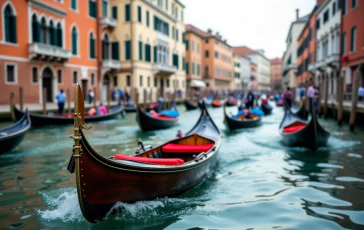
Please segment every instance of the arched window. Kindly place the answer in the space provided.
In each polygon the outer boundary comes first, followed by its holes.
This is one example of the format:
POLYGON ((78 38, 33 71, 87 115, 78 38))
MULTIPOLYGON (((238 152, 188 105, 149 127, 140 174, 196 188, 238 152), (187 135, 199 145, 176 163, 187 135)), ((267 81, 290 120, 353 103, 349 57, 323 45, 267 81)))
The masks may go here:
POLYGON ((77 55, 78 53, 78 45, 77 47, 78 41, 78 33, 76 27, 74 26, 72 30, 72 53, 73 55, 77 55))
POLYGON ((43 17, 41 20, 41 42, 45 44, 47 44, 47 30, 46 19, 43 17))
POLYGON ((57 44, 55 44, 59 47, 62 47, 63 46, 63 42, 61 41, 63 41, 62 28, 60 21, 57 25, 57 30, 56 28, 57 34, 56 32, 57 36, 57 44))
POLYGON ((105 59, 109 59, 109 38, 107 34, 105 34, 102 41, 102 58, 105 59))
POLYGON ((93 33, 91 31, 89 39, 90 53, 90 58, 94 59, 95 57, 95 38, 93 33))
POLYGON ((53 21, 51 19, 50 24, 48 30, 50 45, 56 45, 55 42, 56 38, 55 37, 56 34, 53 21))
POLYGON ((5 31, 4 29, 5 37, 5 41, 11 43, 15 43, 17 42, 16 35, 16 16, 14 11, 11 5, 9 4, 8 3, 4 10, 3 14, 4 16, 3 21, 4 19, 4 25, 5 31))
POLYGON ((35 42, 40 42, 40 23, 38 22, 36 14, 35 13, 32 17, 32 41, 35 42))

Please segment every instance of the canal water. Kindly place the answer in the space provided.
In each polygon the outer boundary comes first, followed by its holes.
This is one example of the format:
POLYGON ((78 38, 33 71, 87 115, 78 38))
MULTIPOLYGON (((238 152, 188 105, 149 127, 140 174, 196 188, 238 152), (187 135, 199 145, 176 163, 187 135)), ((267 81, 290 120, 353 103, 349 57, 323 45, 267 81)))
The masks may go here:
MULTIPOLYGON (((364 131, 358 128, 354 134, 348 132, 348 126, 337 127, 333 120, 320 120, 320 122, 332 135, 327 146, 314 153, 302 148, 283 147, 278 130, 278 126, 283 116, 282 108, 274 108, 272 116, 263 117, 263 125, 259 127, 240 131, 229 132, 224 125, 222 108, 208 109, 223 135, 222 144, 218 154, 218 162, 213 173, 202 183, 181 196, 176 198, 165 197, 151 201, 141 201, 134 204, 118 203, 125 210, 97 224, 90 224, 83 217, 79 208, 75 186, 75 175, 66 171, 73 141, 68 136, 72 134, 72 126, 52 127, 31 129, 20 146, 11 152, 0 156, 0 229, 151 229, 277 229, 364 229, 364 131)), ((185 133, 192 127, 199 117, 199 111, 185 112, 184 107, 179 107, 181 114, 179 126, 166 130, 144 133, 140 131, 135 121, 135 114, 127 114, 126 118, 93 124, 93 128, 86 134, 90 143, 103 155, 110 156, 119 153, 134 153, 139 136, 147 144, 158 145, 174 137, 179 128, 185 133)))

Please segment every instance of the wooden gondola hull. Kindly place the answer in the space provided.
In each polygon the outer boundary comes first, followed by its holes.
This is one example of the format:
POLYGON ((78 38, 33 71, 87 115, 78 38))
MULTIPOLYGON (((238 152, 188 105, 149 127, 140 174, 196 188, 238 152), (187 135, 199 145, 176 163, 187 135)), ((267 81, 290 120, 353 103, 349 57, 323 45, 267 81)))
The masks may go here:
MULTIPOLYGON (((50 125, 63 125, 72 124, 74 123, 74 119, 71 115, 71 117, 64 117, 50 116, 39 114, 34 114, 30 113, 30 117, 32 124, 32 126, 36 127, 50 125)), ((85 121, 89 123, 91 122, 95 122, 109 120, 115 119, 123 112, 123 108, 121 107, 115 107, 112 112, 106 115, 100 115, 85 117, 85 121)), ((25 114, 19 110, 14 106, 13 105, 14 110, 14 114, 17 120, 18 120, 25 114)))
POLYGON ((230 101, 227 101, 226 104, 227 107, 237 106, 238 103, 233 101, 234 102, 230 101))
POLYGON ((82 190, 82 195, 83 213, 86 219, 91 222, 101 221, 110 210, 110 208, 118 202, 132 203, 141 200, 151 200, 157 198, 170 197, 174 197, 185 192, 201 182, 212 171, 215 164, 217 154, 213 154, 209 160, 199 165, 179 171, 167 171, 163 172, 156 170, 138 170, 131 168, 116 166, 95 155, 87 154, 87 152, 92 152, 83 141, 82 144, 84 152, 79 158, 80 170, 80 183, 82 190), (83 169, 83 165, 88 167, 83 169))
POLYGON ((272 113, 273 107, 268 104, 261 103, 263 104, 261 104, 261 108, 266 116, 267 115, 268 115, 272 113))
POLYGON ((198 109, 199 106, 196 104, 191 103, 191 102, 186 100, 184 103, 187 110, 194 110, 198 109))
POLYGON ((137 110, 137 114, 136 119, 139 126, 143 131, 149 131, 163 129, 169 128, 175 126, 178 122, 178 116, 177 118, 168 120, 164 119, 160 119, 149 116, 146 114, 138 107, 137 110))
POLYGON ((22 132, 21 134, 11 137, 4 139, 0 139, 0 153, 5 153, 10 151, 18 146, 22 141, 23 140, 26 133, 27 132, 22 132))
POLYGON ((261 118, 245 120, 237 120, 232 118, 227 115, 225 115, 225 119, 224 122, 230 130, 234 130, 238 129, 249 128, 257 127, 261 125, 261 118))

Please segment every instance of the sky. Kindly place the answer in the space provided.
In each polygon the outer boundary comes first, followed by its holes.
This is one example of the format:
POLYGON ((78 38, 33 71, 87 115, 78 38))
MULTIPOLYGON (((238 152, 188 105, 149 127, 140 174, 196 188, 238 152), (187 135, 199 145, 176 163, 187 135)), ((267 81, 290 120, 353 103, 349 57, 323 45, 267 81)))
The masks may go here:
POLYGON ((282 57, 286 47, 285 42, 291 22, 296 19, 296 9, 300 10, 299 14, 302 16, 309 14, 312 10, 317 0, 221 0, 179 0, 186 6, 184 14, 185 24, 191 24, 205 31, 210 27, 214 32, 218 31, 231 46, 240 46, 245 45, 253 49, 265 49, 265 55, 269 58, 282 57))

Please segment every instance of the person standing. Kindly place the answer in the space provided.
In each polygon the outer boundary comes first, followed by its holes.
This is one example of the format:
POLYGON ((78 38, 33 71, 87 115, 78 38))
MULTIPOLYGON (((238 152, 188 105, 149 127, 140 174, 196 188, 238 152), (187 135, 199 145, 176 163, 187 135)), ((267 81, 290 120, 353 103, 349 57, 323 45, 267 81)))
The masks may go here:
POLYGON ((94 92, 90 89, 88 95, 88 103, 91 104, 92 104, 94 96, 94 92))
POLYGON ((111 100, 114 101, 116 100, 116 93, 117 93, 115 88, 114 87, 111 93, 111 100))
POLYGON ((292 104, 292 95, 290 87, 287 87, 287 88, 283 96, 283 99, 287 102, 288 108, 291 108, 292 104))
POLYGON ((254 98, 255 98, 253 93, 251 92, 253 91, 249 91, 247 97, 247 108, 249 109, 254 107, 254 98))
POLYGON ((123 98, 123 92, 122 88, 119 88, 118 93, 119 98, 119 102, 121 103, 123 98))
POLYGON ((64 93, 63 88, 62 90, 61 88, 59 93, 57 93, 56 97, 58 105, 58 113, 59 115, 63 114, 63 111, 66 98, 66 94, 64 93))
POLYGON ((310 112, 312 113, 313 106, 313 102, 315 95, 315 91, 316 91, 314 87, 313 80, 312 82, 311 80, 310 85, 307 91, 307 96, 309 100, 309 104, 310 112))
POLYGON ((363 86, 360 86, 358 89, 358 97, 359 101, 362 101, 364 96, 364 90, 363 86))

